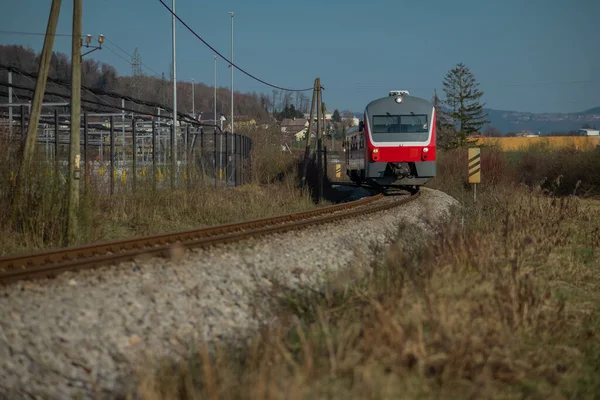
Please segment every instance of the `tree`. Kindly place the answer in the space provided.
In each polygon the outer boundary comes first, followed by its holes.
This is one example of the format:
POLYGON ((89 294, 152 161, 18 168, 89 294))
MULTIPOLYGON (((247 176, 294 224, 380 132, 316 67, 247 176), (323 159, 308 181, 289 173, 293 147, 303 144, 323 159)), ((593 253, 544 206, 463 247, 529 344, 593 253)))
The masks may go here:
POLYGON ((437 94, 437 90, 434 90, 434 96, 432 100, 433 105, 436 111, 436 145, 441 148, 446 149, 456 147, 457 143, 456 135, 457 136, 456 130, 449 117, 444 103, 437 94))
POLYGON ((338 122, 338 123, 342 121, 341 118, 340 113, 338 109, 335 109, 332 115, 331 121, 334 122, 338 122))
POLYGON ((484 125, 490 122, 486 120, 487 115, 483 110, 484 103, 479 102, 484 93, 479 89, 479 85, 475 78, 474 74, 463 63, 458 63, 454 68, 447 73, 443 83, 446 98, 445 102, 450 108, 450 116, 457 131, 457 140, 459 146, 465 145, 467 136, 477 133, 484 125))

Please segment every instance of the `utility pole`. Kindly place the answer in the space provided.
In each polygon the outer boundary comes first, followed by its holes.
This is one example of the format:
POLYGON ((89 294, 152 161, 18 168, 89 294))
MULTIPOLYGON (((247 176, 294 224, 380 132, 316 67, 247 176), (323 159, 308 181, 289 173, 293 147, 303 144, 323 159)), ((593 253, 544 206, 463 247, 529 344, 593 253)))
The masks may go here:
MULTIPOLYGON (((214 55, 214 92, 213 107, 215 126, 217 123, 216 110, 217 88, 217 57, 218 56, 214 55)), ((222 178, 222 161, 223 141, 223 137, 222 133, 223 129, 223 122, 221 119, 221 132, 220 137, 219 160, 219 180, 223 179, 222 178)), ((215 140, 216 138, 216 126, 215 128, 215 140)), ((215 150, 216 148, 216 142, 215 144, 215 150)), ((216 167, 216 160, 215 165, 216 167)))
POLYGON ((317 89, 317 147, 316 151, 317 159, 317 175, 318 180, 317 185, 317 201, 320 202, 322 198, 322 153, 321 155, 322 150, 321 117, 323 112, 322 109, 322 93, 319 79, 319 86, 317 89))
POLYGON ((216 65, 217 57, 218 56, 214 55, 214 86, 213 105, 213 118, 216 126, 217 117, 216 114, 216 108, 217 88, 217 76, 216 65))
POLYGON ((124 98, 121 98, 121 106, 122 110, 121 114, 122 138, 122 164, 125 165, 126 154, 125 153, 125 102, 124 98))
MULTIPOLYGON (((233 138, 234 130, 234 93, 233 78, 234 68, 233 63, 234 47, 233 43, 234 33, 234 12, 228 12, 231 16, 231 62, 230 67, 231 71, 231 133, 233 138)), ((232 140, 231 153, 235 160, 235 145, 234 140, 232 140)), ((226 173, 225 179, 226 185, 229 178, 226 173)), ((227 159, 226 163, 229 161, 227 159)), ((234 171, 236 169, 231 169, 234 171)), ((228 159, 229 157, 227 154, 228 159)), ((227 173, 227 167, 226 170, 227 173)))
POLYGON ((71 102, 71 122, 70 141, 69 164, 69 183, 68 204, 67 245, 71 245, 75 243, 77 236, 77 217, 79 202, 80 160, 80 123, 81 101, 81 45, 82 23, 82 0, 74 0, 73 5, 72 56, 71 102))
POLYGON ((196 119, 195 112, 195 87, 194 78, 192 78, 192 114, 194 119, 196 119))
POLYGON ((173 119, 172 142, 171 155, 172 153, 172 166, 173 170, 171 173, 171 184, 173 188, 174 182, 175 170, 177 163, 177 93, 177 88, 176 65, 176 29, 175 6, 175 0, 172 0, 172 9, 173 13, 172 18, 172 52, 173 74, 173 119))
POLYGON ((307 170, 310 150, 310 141, 311 135, 314 116, 315 104, 317 95, 317 91, 320 86, 320 78, 316 78, 314 82, 313 94, 311 104, 310 113, 306 137, 306 143, 304 159, 303 167, 302 182, 302 188, 304 188, 306 183, 307 170))
MULTIPOLYGON (((37 133, 49 68, 55 35, 58 22, 61 4, 61 0, 53 0, 51 6, 42 52, 39 63, 39 71, 37 79, 24 148, 22 163, 17 179, 17 191, 14 204, 16 208, 15 211, 19 211, 24 203, 25 191, 29 177, 30 167, 34 156, 37 133)), ((22 129, 21 136, 26 135, 22 129)))
MULTIPOLYGON (((26 137, 23 158, 23 166, 22 171, 26 176, 34 155, 37 133, 43 100, 47 79, 52 52, 55 34, 59 16, 61 0, 53 0, 52 3, 42 53, 40 60, 38 78, 36 84, 26 137)), ((22 136, 26 132, 21 132, 22 136)))
MULTIPOLYGON (((13 129, 13 107, 9 104, 12 104, 12 86, 9 86, 8 88, 9 110, 9 138, 12 139, 13 129)), ((12 70, 8 70, 8 85, 12 85, 12 70)))
POLYGON ((228 12, 231 16, 231 62, 230 66, 231 72, 231 133, 234 133, 234 97, 233 90, 234 92, 233 81, 233 69, 234 71, 233 62, 234 49, 233 45, 234 25, 234 12, 228 12))

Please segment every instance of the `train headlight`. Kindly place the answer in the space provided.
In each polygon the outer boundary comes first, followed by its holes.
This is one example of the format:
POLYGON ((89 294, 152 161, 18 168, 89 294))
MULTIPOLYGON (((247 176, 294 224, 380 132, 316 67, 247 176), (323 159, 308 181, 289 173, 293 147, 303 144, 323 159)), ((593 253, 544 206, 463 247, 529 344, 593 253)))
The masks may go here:
POLYGON ((427 147, 423 148, 423 153, 427 153, 429 151, 427 147))
POLYGON ((422 156, 421 156, 423 161, 427 160, 428 159, 428 155, 429 149, 426 147, 425 146, 422 150, 422 156))
POLYGON ((396 103, 400 103, 402 102, 402 98, 400 97, 396 97, 395 100, 396 103))
POLYGON ((372 153, 372 159, 375 163, 376 162, 378 161, 380 157, 379 156, 379 149, 377 148, 373 148, 372 153))

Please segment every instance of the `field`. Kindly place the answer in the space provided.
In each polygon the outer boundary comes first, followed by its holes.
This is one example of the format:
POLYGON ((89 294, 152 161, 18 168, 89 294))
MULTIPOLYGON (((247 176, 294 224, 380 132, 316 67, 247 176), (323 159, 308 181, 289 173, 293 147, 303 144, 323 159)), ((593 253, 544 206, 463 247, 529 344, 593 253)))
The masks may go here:
POLYGON ((282 307, 280 324, 267 325, 250 346, 240 349, 221 347, 212 352, 202 343, 188 361, 178 364, 167 363, 157 371, 145 371, 137 395, 144 399, 175 398, 245 399, 256 398, 283 399, 325 398, 438 399, 478 398, 493 399, 594 399, 600 392, 600 224, 600 202, 592 198, 598 195, 600 154, 540 149, 532 153, 503 153, 490 147, 482 151, 482 178, 477 203, 473 205, 471 188, 466 182, 466 152, 463 148, 439 155, 439 175, 431 185, 456 197, 463 205, 430 243, 416 240, 411 246, 396 244, 378 251, 369 266, 371 276, 356 280, 341 291, 333 285, 324 293, 276 293, 282 307))
POLYGON ((522 151, 531 146, 544 147, 555 149, 573 148, 574 150, 585 151, 593 150, 596 146, 600 145, 600 137, 566 137, 514 137, 492 138, 493 137, 475 139, 471 142, 475 145, 479 145, 496 146, 505 151, 522 151))

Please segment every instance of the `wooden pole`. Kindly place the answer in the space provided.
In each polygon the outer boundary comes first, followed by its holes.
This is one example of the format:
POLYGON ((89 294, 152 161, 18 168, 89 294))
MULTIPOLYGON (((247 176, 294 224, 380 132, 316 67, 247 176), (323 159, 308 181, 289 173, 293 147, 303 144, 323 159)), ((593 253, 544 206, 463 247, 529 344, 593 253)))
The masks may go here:
POLYGON ((157 171, 156 158, 156 147, 157 149, 156 142, 157 144, 156 135, 156 122, 153 118, 152 123, 152 180, 153 190, 156 190, 157 171))
POLYGON ((310 115, 308 125, 308 130, 306 136, 306 143, 304 159, 303 167, 302 182, 302 187, 305 187, 309 155, 310 151, 310 141, 313 121, 314 115, 314 111, 316 99, 317 87, 320 87, 319 83, 320 79, 316 78, 314 82, 314 86, 311 104, 310 115))
POLYGON ((323 162, 321 170, 321 174, 320 177, 321 181, 320 183, 322 189, 323 187, 323 175, 326 174, 327 165, 326 164, 326 146, 323 146, 323 142, 326 141, 326 106, 322 99, 322 91, 320 91, 321 104, 322 112, 321 114, 322 118, 322 127, 321 144, 323 151, 322 156, 323 162))
POLYGON ((39 65, 39 71, 33 98, 31 112, 28 126, 23 158, 24 173, 27 171, 33 158, 40 116, 49 69, 53 46, 60 10, 61 0, 53 0, 51 7, 46 33, 39 65))
POLYGON ((319 81, 319 86, 317 89, 317 148, 316 152, 317 158, 317 173, 318 177, 317 190, 317 198, 320 203, 322 196, 322 145, 321 125, 322 107, 321 105, 322 101, 322 96, 320 84, 320 78, 319 81))
POLYGON ((114 194, 115 178, 116 171, 115 166, 115 141, 114 120, 114 116, 110 115, 110 159, 111 169, 110 174, 111 172, 110 181, 110 194, 112 195, 114 194))
MULTIPOLYGON (((60 12, 61 0, 53 0, 51 6, 43 47, 39 63, 39 68, 38 77, 36 83, 26 138, 23 153, 23 157, 20 172, 17 176, 17 191, 14 204, 17 212, 24 203, 24 197, 30 172, 31 163, 34 156, 37 133, 49 68, 51 59, 54 40, 60 12)), ((23 128, 20 135, 25 133, 23 128)), ((23 106, 21 118, 23 119, 23 106)))
POLYGON ((82 0, 74 0, 73 7, 72 52, 72 60, 71 121, 70 140, 69 166, 68 213, 67 236, 67 245, 73 245, 77 239, 78 222, 77 218, 79 202, 80 170, 80 135, 81 113, 81 43, 82 21, 82 0))

